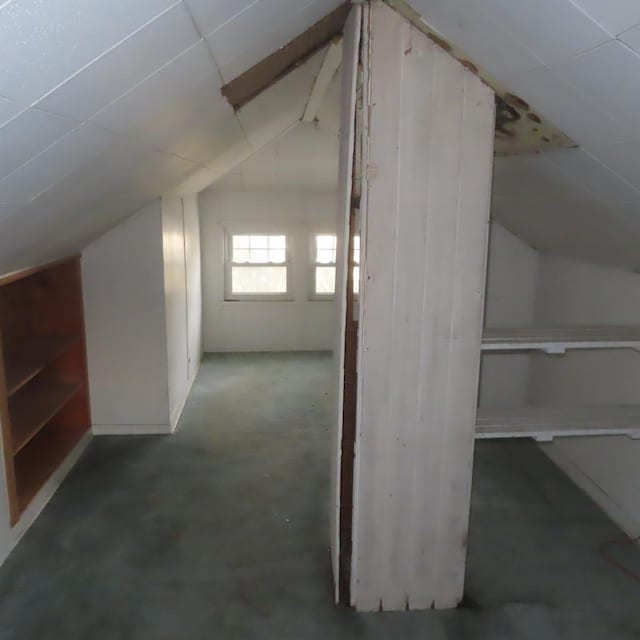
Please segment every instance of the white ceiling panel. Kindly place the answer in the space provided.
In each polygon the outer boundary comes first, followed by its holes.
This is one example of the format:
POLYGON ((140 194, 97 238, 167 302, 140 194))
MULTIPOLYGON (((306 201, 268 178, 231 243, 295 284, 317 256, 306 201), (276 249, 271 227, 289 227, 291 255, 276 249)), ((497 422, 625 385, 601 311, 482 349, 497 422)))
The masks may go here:
MULTIPOLYGON (((606 111, 601 109, 590 102, 588 96, 563 80, 549 67, 538 67, 538 68, 513 78, 508 85, 511 91, 525 99, 537 112, 579 143, 587 146, 626 141, 632 133, 606 111)), ((640 131, 635 135, 640 136, 640 131)))
POLYGON ((220 81, 218 72, 203 40, 93 117, 92 121, 108 129, 144 140, 160 149, 170 149, 183 132, 183 128, 195 110, 199 113, 204 109, 209 109, 212 122, 227 115, 232 118, 232 109, 219 93, 220 81))
POLYGON ((85 165, 108 147, 114 134, 105 131, 89 124, 84 124, 57 141, 41 153, 8 175, 0 181, 0 202, 28 202, 53 185, 85 165))
POLYGON ((619 39, 633 49, 636 53, 640 53, 640 26, 638 26, 625 32, 619 36, 619 39))
POLYGON ((602 110, 611 114, 627 129, 627 135, 636 138, 640 131, 640 56, 619 42, 614 41, 582 55, 567 63, 553 66, 559 77, 572 85, 586 96, 587 100, 602 110))
POLYGON ((243 12, 246 8, 261 0, 184 0, 189 8, 202 35, 205 36, 217 29, 227 22, 243 12))
POLYGON ((640 24, 640 3, 636 0, 572 0, 576 5, 580 7, 605 29, 612 35, 616 35, 636 25, 640 24))
POLYGON ((639 189, 640 189, 640 164, 638 160, 640 157, 640 143, 636 142, 630 142, 624 144, 602 145, 598 146, 595 152, 597 156, 605 165, 639 189))
MULTIPOLYGON (((207 37, 212 52, 219 66, 224 67, 251 47, 251 43, 258 39, 269 40, 271 53, 286 43, 278 40, 277 33, 283 22, 288 19, 294 13, 310 3, 309 1, 293 0, 258 0, 232 19, 227 22, 207 37)), ((252 64, 259 62, 259 57, 252 64)))
POLYGON ((194 44, 199 40, 199 35, 184 4, 180 4, 167 11, 84 69, 40 101, 37 106, 49 111, 85 120, 132 88, 140 82, 194 44))
POLYGON ((581 149, 566 149, 545 153, 540 156, 552 165, 553 169, 601 202, 610 203, 634 203, 640 208, 640 191, 612 171, 589 153, 581 149))
POLYGON ((0 97, 0 127, 1 127, 17 115, 25 108, 13 101, 6 98, 0 97))
MULTIPOLYGON (((479 5, 494 18, 499 18, 502 25, 540 59, 547 64, 576 55, 604 43, 610 39, 610 35, 569 0, 544 0, 526 1, 502 0, 483 0, 479 5)), ((470 4, 474 1, 468 0, 470 4)))
POLYGON ((416 0, 411 3, 422 15, 425 22, 462 50, 476 64, 486 69, 499 81, 504 81, 514 75, 541 65, 542 61, 517 38, 506 31, 502 26, 481 10, 479 3, 468 0, 416 0))
POLYGON ((0 67, 0 86, 4 95, 17 101, 31 104, 106 51, 151 20, 173 4, 175 0, 86 0, 14 0, 0 8, 0 59, 3 63, 0 67))
POLYGON ((34 109, 29 109, 0 128, 0 179, 17 168, 32 157, 46 148, 56 140, 78 125, 75 121, 34 109))

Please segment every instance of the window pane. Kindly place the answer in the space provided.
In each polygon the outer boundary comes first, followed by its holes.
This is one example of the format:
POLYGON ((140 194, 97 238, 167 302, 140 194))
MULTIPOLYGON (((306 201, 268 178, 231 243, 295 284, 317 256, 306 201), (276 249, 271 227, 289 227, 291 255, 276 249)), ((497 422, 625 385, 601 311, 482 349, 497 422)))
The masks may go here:
POLYGON ((320 267, 316 267, 315 274, 315 294, 335 294, 335 284, 336 270, 334 266, 327 267, 324 266, 320 267))
POLYGON ((258 249, 252 248, 250 251, 250 263, 264 263, 268 262, 268 249, 258 249))
POLYGON ((286 254, 285 249, 274 249, 270 248, 268 252, 269 258, 269 262, 276 263, 284 263, 286 260, 286 254))
POLYGON ((269 249, 286 249, 286 237, 283 235, 278 235, 276 236, 269 236, 269 249))
POLYGON ((317 235, 317 249, 336 249, 336 235, 317 235))
POLYGON ((238 248, 242 248, 249 249, 249 236, 237 235, 233 235, 233 243, 232 245, 234 249, 238 248))
POLYGON ((354 266, 353 269, 353 288, 354 294, 359 294, 359 279, 360 275, 359 270, 359 266, 354 266))
POLYGON ((337 239, 335 235, 316 235, 316 257, 315 261, 318 263, 327 264, 335 264, 336 260, 336 245, 337 239))
POLYGON ((251 235, 250 238, 250 249, 268 249, 268 240, 269 240, 268 236, 262 235, 251 235))
POLYGON ((234 247, 233 254, 233 262, 237 263, 250 262, 250 250, 243 248, 239 249, 234 247))
POLYGON ((238 267, 234 266, 232 269, 232 281, 231 288, 233 294, 260 294, 287 293, 287 266, 280 267, 264 266, 259 267, 243 266, 238 267))
POLYGON ((353 241, 353 260, 355 264, 359 264, 360 262, 360 235, 355 235, 353 241))
POLYGON ((336 254, 335 250, 327 249, 318 249, 317 254, 316 262, 323 264, 330 264, 335 263, 336 254))

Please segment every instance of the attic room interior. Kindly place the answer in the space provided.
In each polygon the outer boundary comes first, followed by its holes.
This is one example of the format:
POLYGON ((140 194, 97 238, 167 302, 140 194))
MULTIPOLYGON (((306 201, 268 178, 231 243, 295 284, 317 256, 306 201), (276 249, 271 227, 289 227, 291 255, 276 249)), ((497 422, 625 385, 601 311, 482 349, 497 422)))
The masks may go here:
POLYGON ((353 0, 53 0, 7 0, 0 10, 0 638, 389 638, 630 639, 639 637, 640 443, 640 174, 635 158, 640 142, 640 5, 628 0, 353 0))

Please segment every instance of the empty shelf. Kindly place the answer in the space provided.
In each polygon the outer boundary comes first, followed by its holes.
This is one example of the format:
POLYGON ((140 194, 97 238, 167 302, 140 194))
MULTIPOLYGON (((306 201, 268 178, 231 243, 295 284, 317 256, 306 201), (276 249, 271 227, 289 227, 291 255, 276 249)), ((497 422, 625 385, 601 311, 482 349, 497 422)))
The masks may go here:
POLYGON ((49 364, 65 351, 78 338, 74 336, 57 336, 37 338, 22 341, 16 345, 8 348, 4 358, 7 391, 10 396, 31 380, 49 364))
POLYGON ((15 395, 9 403, 10 413, 10 426, 13 454, 18 453, 67 403, 81 386, 79 381, 60 382, 38 379, 15 395))
POLYGON ((550 353, 562 353, 568 349, 601 349, 624 348, 640 349, 640 327, 620 326, 595 326, 591 327, 544 327, 536 328, 532 327, 516 328, 485 328, 483 336, 482 351, 540 350, 550 353))
POLYGON ((521 438, 528 437, 543 441, 547 441, 559 436, 627 435, 636 438, 640 438, 640 405, 595 405, 572 408, 521 407, 517 408, 479 408, 477 412, 476 425, 476 439, 503 438, 521 438))

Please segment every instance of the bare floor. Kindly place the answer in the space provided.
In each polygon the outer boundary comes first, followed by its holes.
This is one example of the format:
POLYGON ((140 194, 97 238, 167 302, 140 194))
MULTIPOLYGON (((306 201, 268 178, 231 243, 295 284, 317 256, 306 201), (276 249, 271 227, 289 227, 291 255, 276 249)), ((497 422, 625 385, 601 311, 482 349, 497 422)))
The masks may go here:
MULTIPOLYGON (((360 614, 332 604, 328 542, 328 492, 331 359, 325 354, 255 354, 206 357, 176 433, 165 437, 96 437, 76 468, 0 571, 0 639, 91 640, 338 639, 619 640, 640 639, 640 586, 598 556, 599 543, 622 533, 529 442, 482 442, 477 446, 466 598, 463 607, 452 611, 360 614)), ((630 547, 618 549, 619 559, 640 570, 640 550, 630 547)))

